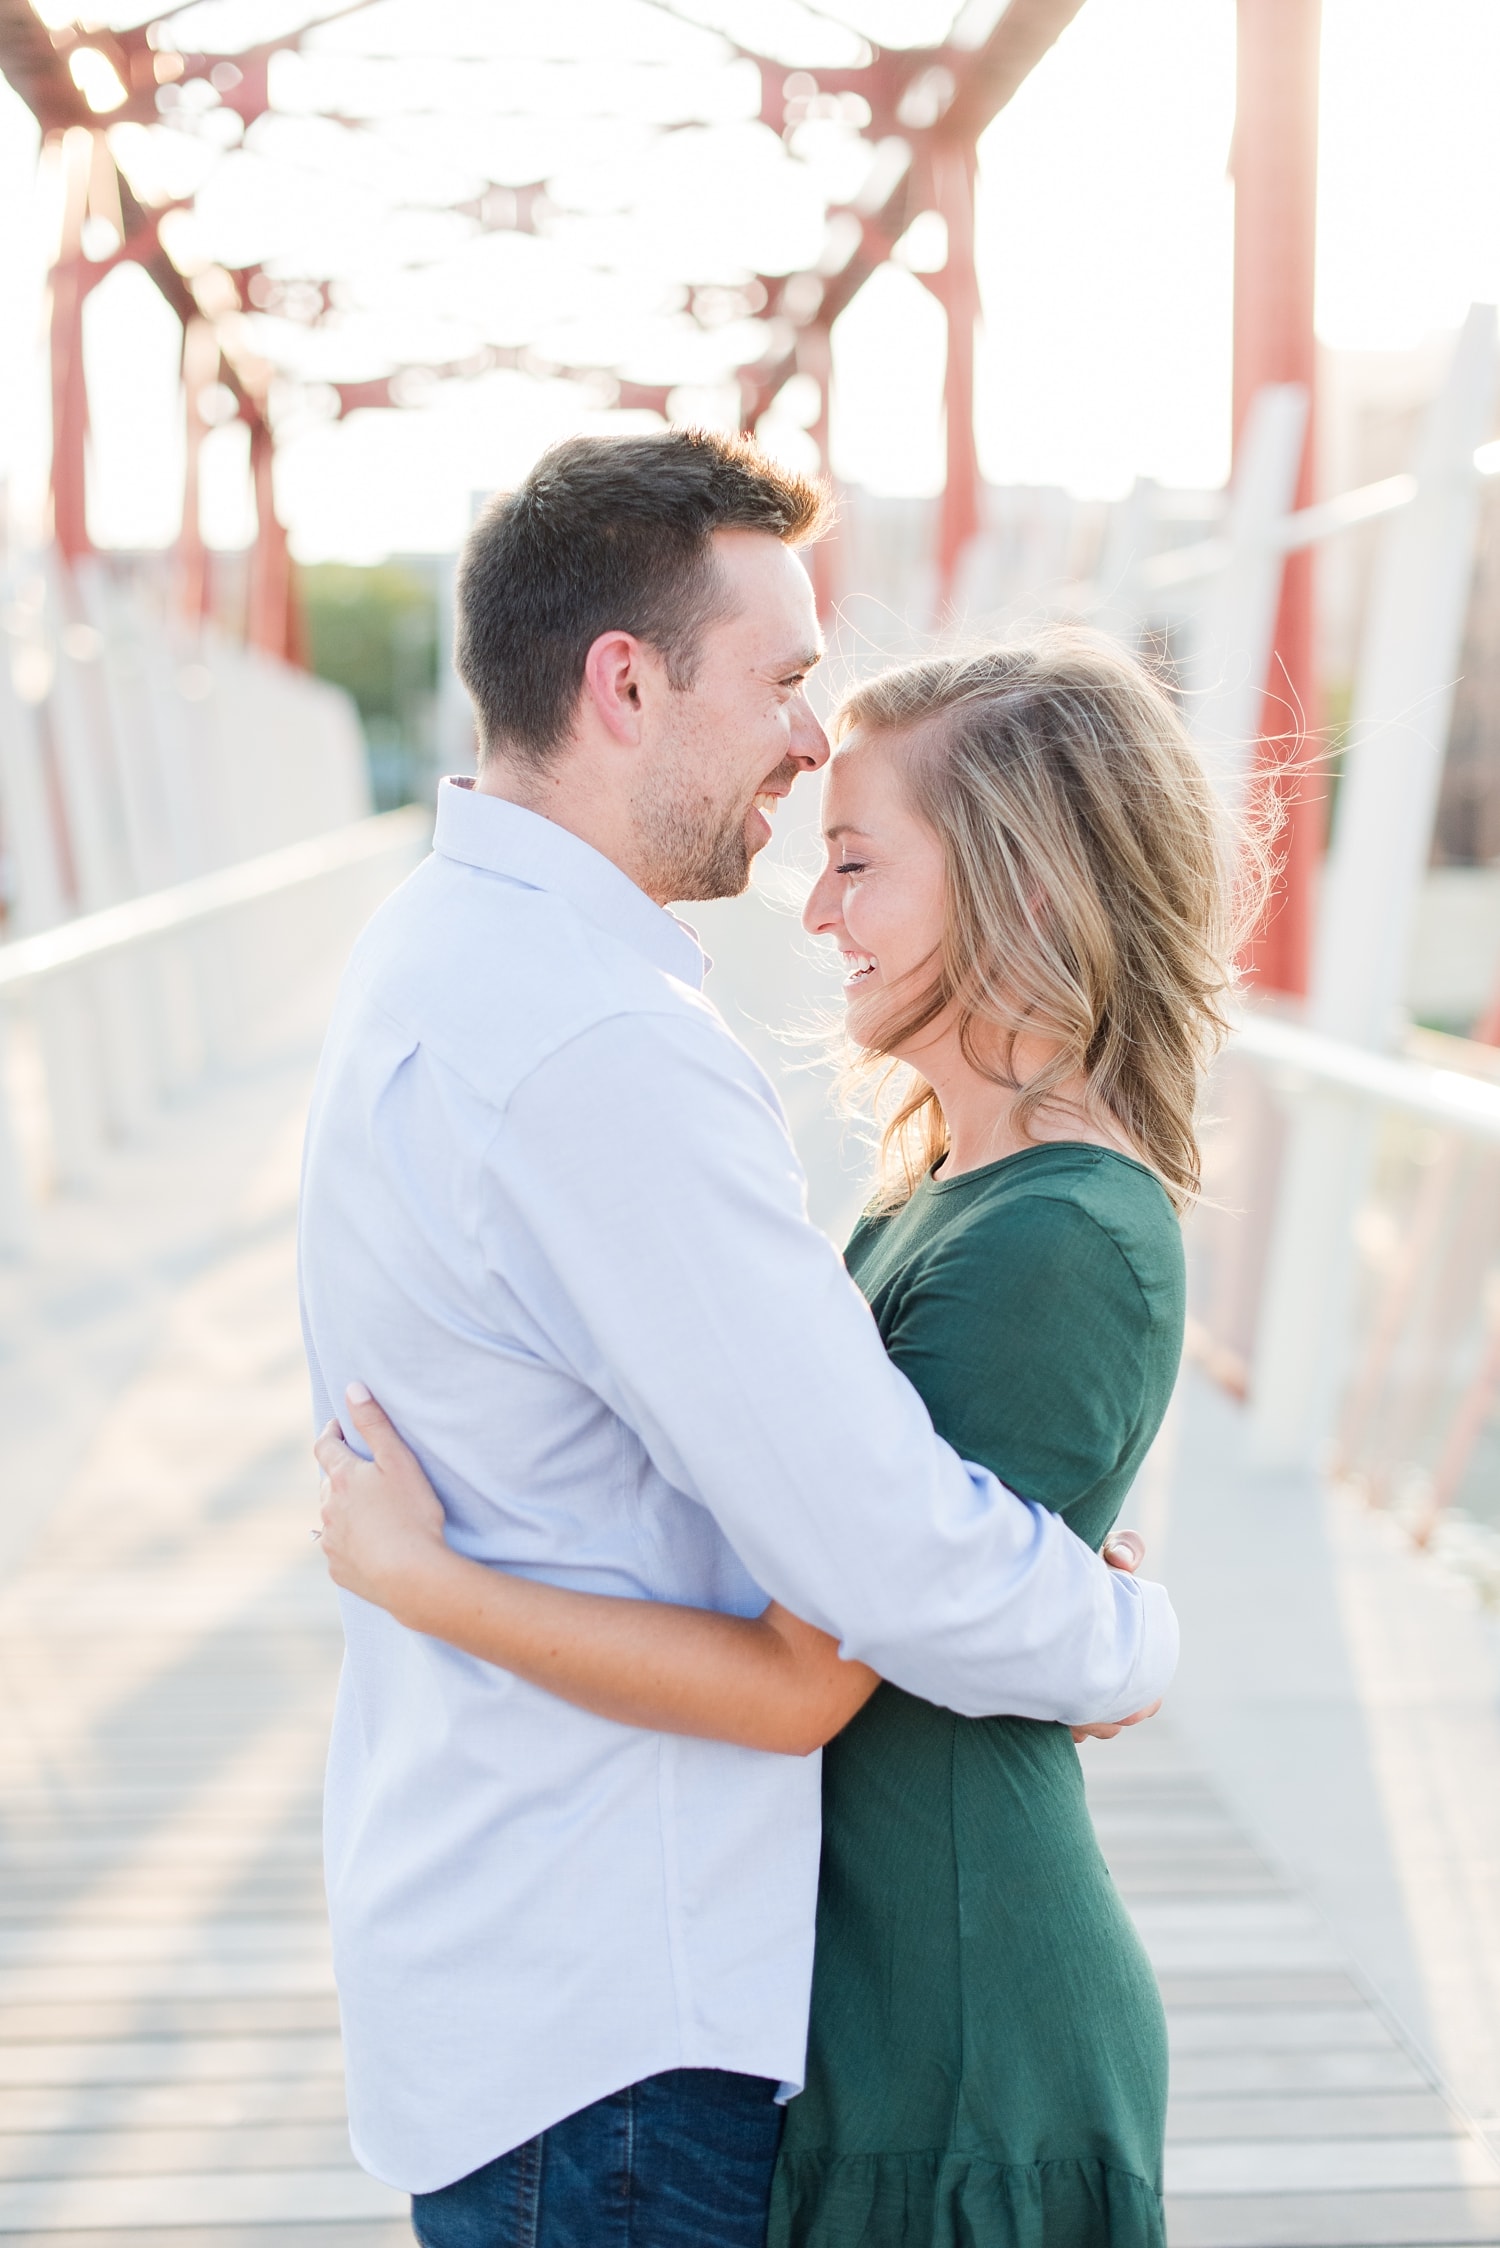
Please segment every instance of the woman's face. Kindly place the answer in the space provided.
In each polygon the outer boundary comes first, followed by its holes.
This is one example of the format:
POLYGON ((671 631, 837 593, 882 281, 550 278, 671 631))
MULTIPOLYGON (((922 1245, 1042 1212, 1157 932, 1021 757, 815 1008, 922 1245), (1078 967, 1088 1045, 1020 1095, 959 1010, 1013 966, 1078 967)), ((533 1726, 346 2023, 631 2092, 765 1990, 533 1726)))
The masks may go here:
POLYGON ((848 1031, 856 1045, 882 1045, 881 1027, 931 983, 937 967, 945 913, 944 851, 935 832, 907 805, 901 783, 901 762, 910 751, 900 736, 865 736, 855 730, 835 753, 827 777, 823 808, 827 863, 808 899, 802 920, 810 933, 832 939, 844 959, 848 1031))

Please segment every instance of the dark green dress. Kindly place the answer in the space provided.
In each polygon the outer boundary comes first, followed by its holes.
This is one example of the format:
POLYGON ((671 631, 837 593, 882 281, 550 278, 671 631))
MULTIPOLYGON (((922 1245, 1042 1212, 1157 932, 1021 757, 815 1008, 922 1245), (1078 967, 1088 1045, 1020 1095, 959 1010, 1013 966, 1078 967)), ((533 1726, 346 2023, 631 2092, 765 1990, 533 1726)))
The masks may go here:
MULTIPOLYGON (((773 2205, 771 2248, 1162 2248, 1161 2175, 1167 2068, 1164 2020, 1153 1974, 1100 1855, 1085 1803, 1079 1758, 1066 1727, 1016 1718, 963 1719, 885 1684, 825 1753, 824 1838, 806 2090, 790 2104, 773 2205)), ((1144 1166, 1110 1151, 1070 1143, 1040 1146, 950 1180, 928 1178, 897 1213, 860 1221, 846 1255, 892 1357, 922 1395, 942 1436, 1026 1497, 1055 1509, 1095 1548, 1104 1540, 1163 1416, 1179 1364, 1185 1291, 1179 1226, 1162 1186, 1144 1166)))

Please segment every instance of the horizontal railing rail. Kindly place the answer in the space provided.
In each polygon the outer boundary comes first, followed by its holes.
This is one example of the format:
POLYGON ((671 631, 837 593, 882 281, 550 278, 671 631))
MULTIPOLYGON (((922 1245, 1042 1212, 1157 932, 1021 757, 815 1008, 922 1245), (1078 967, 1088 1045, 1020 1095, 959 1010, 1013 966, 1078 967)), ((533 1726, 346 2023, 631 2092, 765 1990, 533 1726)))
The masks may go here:
MULTIPOLYGON (((1419 483, 1415 474, 1399 473, 1281 516, 1263 528, 1263 545, 1281 553, 1295 552, 1405 509, 1418 497, 1419 483)), ((1228 568, 1235 553, 1230 539, 1218 536, 1166 549, 1142 563, 1142 582, 1153 592, 1165 592, 1211 578, 1228 568)), ((1500 475, 1500 440, 1480 446, 1473 455, 1473 472, 1484 478, 1500 475)))
POLYGON ((25 1251, 33 1236, 32 1205, 56 1188, 89 1187, 98 1179, 105 1145, 143 1132, 161 1102, 181 1096, 202 1077, 286 1036, 305 992, 331 978, 359 927, 378 901, 419 860, 430 834, 430 812, 412 805, 364 819, 0 945, 0 1250, 25 1251))
POLYGON ((124 953, 143 942, 184 932, 228 912, 294 890, 417 842, 430 826, 430 815, 420 806, 406 806, 182 883, 0 946, 0 992, 85 963, 124 953))
POLYGON ((1338 1041, 1293 1022, 1265 1014, 1246 1013, 1237 1023, 1230 1050, 1318 1086, 1490 1141, 1500 1142, 1500 1084, 1404 1057, 1388 1056, 1338 1041))

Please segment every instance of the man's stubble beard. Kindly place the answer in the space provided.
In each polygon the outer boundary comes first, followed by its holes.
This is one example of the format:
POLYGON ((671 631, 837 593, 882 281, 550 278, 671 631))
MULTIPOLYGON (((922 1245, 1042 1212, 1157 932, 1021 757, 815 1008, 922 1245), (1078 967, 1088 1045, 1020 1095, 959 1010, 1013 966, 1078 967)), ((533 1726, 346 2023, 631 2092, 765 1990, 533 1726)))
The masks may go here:
MULTIPOLYGON (((665 776, 637 799, 638 832, 651 873, 650 894, 686 903, 741 896, 749 885, 752 854, 744 831, 751 806, 747 803, 726 811, 703 798, 690 742, 682 744, 686 754, 670 779, 665 776)), ((762 787, 786 789, 801 770, 789 759, 761 783, 762 787)))
POLYGON ((682 902, 698 902, 741 895, 749 885, 750 854, 745 835, 745 812, 729 817, 700 802, 675 802, 659 796, 642 806, 640 830, 653 875, 649 886, 651 894, 682 902))

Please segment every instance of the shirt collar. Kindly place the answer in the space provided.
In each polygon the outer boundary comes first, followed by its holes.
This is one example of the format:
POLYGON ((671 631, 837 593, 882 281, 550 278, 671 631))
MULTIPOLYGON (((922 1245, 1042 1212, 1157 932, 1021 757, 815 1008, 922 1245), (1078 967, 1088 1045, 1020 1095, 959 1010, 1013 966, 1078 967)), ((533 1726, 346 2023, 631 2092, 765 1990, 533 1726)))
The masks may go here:
POLYGON ((439 784, 433 849, 443 856, 562 897, 603 930, 631 945, 664 973, 700 989, 708 965, 692 930, 653 901, 607 857, 557 823, 504 799, 479 792, 468 777, 449 776, 439 784))

